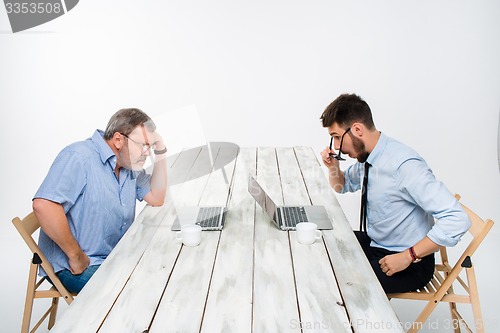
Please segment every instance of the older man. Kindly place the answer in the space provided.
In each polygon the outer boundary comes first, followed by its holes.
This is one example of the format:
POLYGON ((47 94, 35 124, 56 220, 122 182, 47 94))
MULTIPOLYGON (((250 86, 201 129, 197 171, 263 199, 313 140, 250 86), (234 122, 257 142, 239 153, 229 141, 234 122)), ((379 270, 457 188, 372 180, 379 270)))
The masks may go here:
POLYGON ((39 245, 53 267, 60 280, 70 292, 79 292, 112 250, 133 222, 135 215, 136 200, 144 200, 152 206, 161 206, 164 202, 167 184, 165 156, 167 150, 150 117, 139 109, 131 108, 119 110, 111 117, 105 131, 98 130, 87 140, 71 144, 62 150, 53 163, 45 179, 33 199, 33 208, 41 226, 39 245), (151 176, 143 170, 145 161, 154 154, 154 166, 151 176))

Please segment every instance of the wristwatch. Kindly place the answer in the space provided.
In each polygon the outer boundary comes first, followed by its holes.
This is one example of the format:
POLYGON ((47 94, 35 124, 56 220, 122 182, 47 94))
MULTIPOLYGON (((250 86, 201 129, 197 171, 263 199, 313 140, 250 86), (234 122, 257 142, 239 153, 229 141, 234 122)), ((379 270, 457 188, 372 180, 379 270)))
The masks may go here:
POLYGON ((421 261, 421 258, 418 257, 415 252, 413 246, 409 248, 409 252, 412 259, 412 263, 417 263, 421 261))

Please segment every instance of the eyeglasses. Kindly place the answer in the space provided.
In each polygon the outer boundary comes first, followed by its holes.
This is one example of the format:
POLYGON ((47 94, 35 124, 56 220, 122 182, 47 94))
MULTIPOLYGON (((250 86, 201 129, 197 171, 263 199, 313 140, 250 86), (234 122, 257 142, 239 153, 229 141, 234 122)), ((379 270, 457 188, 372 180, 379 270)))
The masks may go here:
POLYGON ((122 135, 133 142, 134 143, 141 146, 141 151, 143 154, 147 152, 151 149, 153 149, 153 151, 156 147, 156 145, 154 142, 153 144, 143 143, 137 142, 129 137, 125 134, 123 133, 119 133, 122 135))
MULTIPOLYGON (((341 152, 344 136, 351 130, 350 126, 344 133, 341 137, 340 144, 338 152, 338 154, 330 153, 330 157, 340 161, 345 161, 345 159, 341 157, 341 152)), ((332 135, 331 139, 329 149, 332 150, 332 147, 334 138, 332 135)))

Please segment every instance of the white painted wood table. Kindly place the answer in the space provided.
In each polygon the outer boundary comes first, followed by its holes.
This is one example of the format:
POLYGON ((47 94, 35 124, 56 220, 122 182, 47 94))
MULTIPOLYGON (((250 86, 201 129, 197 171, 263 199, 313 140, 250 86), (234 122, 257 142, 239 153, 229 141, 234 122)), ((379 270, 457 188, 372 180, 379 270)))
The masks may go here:
POLYGON ((303 147, 287 148, 240 148, 211 144, 211 157, 206 147, 187 150, 169 163, 169 177, 176 185, 170 187, 167 202, 162 208, 146 207, 114 250, 54 327, 52 332, 259 332, 402 332, 399 322, 361 249, 312 149, 303 147), (323 232, 323 239, 309 246, 297 243, 294 232, 278 231, 247 191, 248 174, 253 174, 278 204, 295 205, 324 205, 333 221, 334 230, 323 232), (228 209, 224 231, 203 231, 201 244, 196 247, 183 247, 170 228, 176 216, 175 208, 184 205, 226 205, 228 209))

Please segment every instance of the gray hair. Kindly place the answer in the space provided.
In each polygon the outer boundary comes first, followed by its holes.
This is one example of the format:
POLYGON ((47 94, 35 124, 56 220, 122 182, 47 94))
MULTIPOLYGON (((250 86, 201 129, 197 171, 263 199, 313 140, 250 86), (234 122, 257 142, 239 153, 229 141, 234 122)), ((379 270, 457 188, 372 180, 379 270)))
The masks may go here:
POLYGON ((148 130, 152 131, 156 131, 156 126, 150 117, 145 113, 141 110, 136 108, 125 108, 116 112, 110 119, 107 125, 104 135, 104 139, 108 140, 112 138, 116 132, 128 135, 139 125, 145 125, 148 130))

